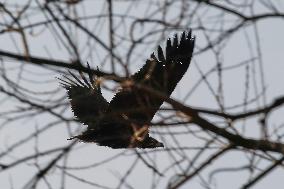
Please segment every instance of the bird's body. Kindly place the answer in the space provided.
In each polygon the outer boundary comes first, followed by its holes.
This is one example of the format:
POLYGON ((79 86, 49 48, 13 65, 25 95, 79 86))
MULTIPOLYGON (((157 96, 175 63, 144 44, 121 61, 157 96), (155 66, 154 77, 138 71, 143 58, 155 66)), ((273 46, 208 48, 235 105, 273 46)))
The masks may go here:
POLYGON ((109 103, 102 97, 100 86, 95 84, 96 80, 90 72, 89 77, 89 82, 83 75, 81 80, 70 72, 76 82, 66 77, 62 84, 67 90, 73 112, 80 122, 88 126, 87 130, 81 134, 72 138, 77 138, 85 142, 94 142, 102 146, 108 146, 112 148, 148 148, 163 147, 162 143, 149 136, 149 127, 154 116, 162 104, 164 100, 156 96, 149 90, 145 90, 134 86, 139 85, 157 91, 167 97, 171 95, 176 86, 187 70, 190 62, 194 46, 194 38, 192 38, 190 31, 187 35, 184 31, 179 41, 176 34, 174 40, 168 39, 166 49, 166 57, 159 45, 158 50, 158 58, 153 54, 143 67, 136 73, 127 79, 121 89, 113 98, 109 103))

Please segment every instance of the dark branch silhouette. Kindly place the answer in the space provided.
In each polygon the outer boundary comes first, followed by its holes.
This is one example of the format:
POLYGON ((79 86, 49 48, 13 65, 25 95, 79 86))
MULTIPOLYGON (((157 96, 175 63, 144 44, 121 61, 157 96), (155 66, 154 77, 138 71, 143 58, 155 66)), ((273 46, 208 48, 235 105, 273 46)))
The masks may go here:
POLYGON ((284 5, 282 1, 251 1, 173 0, 162 1, 158 0, 103 0, 99 1, 75 0, 62 0, 28 1, 14 0, 0 3, 0 142, 0 172, 1 188, 63 188, 70 188, 71 184, 85 189, 85 185, 96 188, 225 188, 228 182, 238 188, 259 188, 264 183, 282 182, 276 174, 283 174, 283 168, 284 140, 284 128, 283 109, 284 105, 282 63, 283 57, 281 40, 283 31, 284 5), (146 61, 154 47, 165 42, 168 35, 189 30, 190 27, 198 39, 190 68, 176 87, 175 86, 184 71, 161 68, 162 63, 168 61, 166 49, 164 54, 159 46, 157 54, 146 61), (115 150, 99 146, 93 143, 80 143, 77 139, 72 141, 64 140, 78 134, 86 140, 93 141, 100 139, 101 144, 111 140, 124 141, 124 148, 115 150), (165 148, 135 149, 141 145, 148 146, 146 139, 155 140, 157 146, 164 144, 165 148), (65 89, 59 85, 56 78, 59 74, 68 76, 63 79, 71 102, 72 114, 65 89), (105 131, 99 129, 106 124, 105 131), (108 100, 116 93, 114 100, 108 100), (117 86, 121 87, 121 92, 117 91, 117 86), (97 132, 104 134, 96 137, 97 132))

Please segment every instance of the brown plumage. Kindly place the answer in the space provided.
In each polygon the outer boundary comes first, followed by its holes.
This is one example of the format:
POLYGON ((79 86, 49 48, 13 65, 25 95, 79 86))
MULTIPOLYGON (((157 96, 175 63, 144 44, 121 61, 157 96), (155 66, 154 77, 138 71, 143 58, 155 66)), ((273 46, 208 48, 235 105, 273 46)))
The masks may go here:
POLYGON ((182 77, 188 69, 191 59, 194 46, 194 38, 191 37, 191 32, 183 32, 179 41, 176 33, 173 40, 167 39, 166 53, 165 57, 160 45, 157 50, 157 57, 153 54, 143 67, 136 73, 129 78, 124 84, 122 88, 113 98, 109 104, 102 95, 101 90, 96 78, 89 72, 89 81, 81 74, 82 80, 69 71, 74 80, 65 76, 61 83, 66 89, 74 114, 80 122, 88 126, 87 130, 77 136, 72 137, 71 139, 77 138, 85 142, 94 142, 100 145, 115 148, 147 148, 164 147, 162 143, 149 136, 149 127, 154 116, 162 104, 163 100, 154 96, 150 93, 136 88, 127 86, 127 81, 134 85, 139 84, 160 92, 169 97, 182 77))

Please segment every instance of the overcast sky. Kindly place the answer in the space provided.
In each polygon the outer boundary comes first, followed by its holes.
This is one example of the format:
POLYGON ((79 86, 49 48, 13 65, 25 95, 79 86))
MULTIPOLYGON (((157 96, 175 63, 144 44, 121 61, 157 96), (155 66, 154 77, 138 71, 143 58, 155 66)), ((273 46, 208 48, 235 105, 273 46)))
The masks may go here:
MULTIPOLYGON (((203 81, 197 88, 193 88, 201 77, 200 69, 204 74, 215 66, 218 59, 224 67, 229 67, 253 59, 248 65, 251 72, 256 74, 255 79, 251 74, 249 80, 250 89, 248 93, 248 99, 252 99, 265 88, 265 96, 258 101, 248 105, 248 110, 271 103, 273 99, 284 94, 283 82, 284 78, 284 52, 284 29, 283 18, 268 18, 253 25, 245 26, 215 48, 221 49, 218 58, 210 51, 200 53, 206 42, 204 32, 199 30, 193 30, 196 40, 195 54, 189 69, 171 97, 189 106, 214 109, 220 109, 216 100, 209 86, 203 81), (264 76, 264 87, 262 83, 262 76, 264 76)), ((119 157, 100 166, 89 169, 75 170, 69 172, 79 177, 106 186, 115 187, 119 184, 119 180, 136 160, 135 150, 116 150, 91 144, 82 144, 77 145, 68 158, 66 166, 75 167, 82 167, 91 165, 114 156, 119 157)), ((54 77, 60 77, 60 73, 52 70, 8 59, 1 59, 1 67, 10 68, 7 75, 10 79, 28 89, 39 93, 56 90, 57 94, 53 95, 40 96, 44 99, 64 97, 65 91, 59 85, 58 80, 54 77), (20 70, 21 64, 26 64, 21 74, 20 70)), ((114 23, 117 34, 116 39, 119 44, 114 52, 125 58, 129 43, 122 41, 123 37, 130 38, 130 29, 133 23, 132 17, 160 19, 161 15, 154 12, 159 6, 158 0, 149 4, 149 0, 131 4, 124 1, 114 2, 113 11, 117 17, 126 13, 131 16, 124 23, 115 18, 114 23)), ((65 47, 66 41, 62 42, 51 25, 43 25, 26 31, 30 54, 36 56, 70 61, 72 57, 65 47)), ((81 126, 77 123, 56 125, 40 136, 37 141, 33 140, 16 149, 0 160, 0 164, 12 162, 17 159, 33 154, 35 150, 35 143, 38 142, 38 148, 42 151, 66 145, 71 142, 66 140, 70 136, 66 129, 67 125, 73 132, 81 126)), ((20 139, 28 136, 37 129, 43 128, 46 124, 56 121, 56 117, 46 114, 24 119, 0 127, 0 153, 20 139)), ((103 41, 108 41, 108 30, 107 16, 104 20, 95 17, 100 14, 107 15, 107 7, 103 0, 87 0, 83 3, 70 8, 70 14, 88 18, 83 23, 103 41)), ((89 39, 80 31, 76 31, 72 25, 67 25, 66 29, 70 32, 70 36, 79 47, 82 62, 89 62, 92 67, 99 66, 102 71, 110 72, 109 55, 100 46, 89 39)), ((225 108, 244 102, 246 78, 245 66, 241 66, 236 69, 224 71, 222 81, 225 108)), ((34 160, 0 173, 1 188, 22 188, 37 171, 34 160)), ((164 33, 164 38, 157 34, 147 39, 146 43, 134 49, 134 53, 130 58, 131 62, 130 69, 132 73, 139 69, 159 44, 165 48, 165 38, 172 37, 175 32, 180 34, 181 30, 169 30, 164 33)), ((235 167, 239 168, 247 163, 247 158, 244 153, 235 150, 218 159, 212 166, 182 188, 204 188, 202 181, 203 177, 208 178, 208 174, 217 168, 235 167)), ((160 127, 152 129, 152 135, 164 141, 166 146, 165 150, 153 151, 145 157, 162 171, 173 162, 173 157, 180 158, 185 154, 170 154, 166 149, 176 145, 171 136, 156 134, 169 131, 160 127)), ((237 188, 248 179, 248 174, 245 170, 235 172, 222 172, 214 174, 211 187, 220 189, 231 188, 237 188)), ((151 188, 153 181, 157 181, 152 172, 142 161, 133 168, 133 172, 127 180, 128 184, 138 189, 151 188)), ((25 54, 21 34, 15 32, 0 34, 0 49, 11 52, 25 54)), ((261 189, 274 188, 283 188, 284 168, 277 168, 266 178, 260 181, 254 188, 261 189)), ((235 126, 241 130, 245 124, 245 136, 254 137, 260 137, 258 117, 243 122, 239 121, 235 126)), ((46 15, 39 10, 35 0, 27 13, 29 19, 23 19, 22 25, 44 21, 46 15)), ((217 20, 218 13, 215 9, 208 10, 204 8, 196 13, 203 24, 218 25, 217 20)), ((2 111, 19 109, 21 104, 16 100, 1 94, 0 98, 2 111)), ((179 135, 178 140, 185 147, 201 147, 202 141, 189 135, 179 135)), ((166 173, 159 181, 159 188, 164 188, 172 176, 189 166, 185 161, 182 168, 176 167, 171 171, 166 173)), ((60 187, 61 175, 60 169, 53 168, 48 174, 48 178, 55 188, 60 187)), ((133 36, 137 38, 142 36, 150 30, 156 29, 154 24, 136 25, 133 36)), ((270 115, 267 125, 278 125, 283 122, 283 108, 270 115)), ((66 179, 68 189, 82 188, 86 189, 95 187, 87 184, 83 184, 70 176, 66 179)), ((215 71, 206 78, 217 94, 218 88, 218 76, 215 71)), ((235 24, 231 15, 223 17, 225 28, 235 24)), ((169 11, 168 17, 175 18, 180 4, 175 4, 169 11)), ((183 24, 190 28, 197 28, 201 25, 196 17, 191 23, 183 24)), ((20 7, 27 1, 17 0, 2 1, 11 6, 16 3, 20 7)), ((266 7, 256 4, 254 11, 261 13, 270 12, 266 7)), ((0 12, 0 24, 9 23, 9 18, 0 12)), ((189 158, 196 154, 196 150, 186 150, 185 157, 189 158)), ((37 160, 40 165, 46 164, 51 157, 44 157, 37 160)), ((69 118, 73 116, 70 108, 65 111, 63 115, 69 118)), ((113 93, 104 89, 104 93, 107 99, 111 99, 113 93)), ((208 150, 199 160, 205 160, 213 151, 208 150)), ((243 107, 228 110, 228 112, 240 112, 244 111, 243 107)), ((283 4, 277 3, 277 7, 280 12, 284 12, 283 4)), ((7 89, 7 83, 0 78, 0 85, 7 89)), ((262 160, 260 164, 263 169, 269 163, 262 160)), ((117 65, 118 74, 123 75, 122 68, 117 65)), ((47 188, 43 181, 37 188, 47 188)), ((185 131, 183 127, 171 131, 185 131)), ((218 34, 207 33, 213 38, 218 34)), ((193 10, 194 5, 190 5, 188 9, 193 10)), ((109 82, 105 85, 113 87, 109 82)), ((62 102, 68 102, 65 97, 62 102)), ((206 133, 199 136, 206 137, 206 133)), ((159 115, 155 119, 160 119, 159 115)), ((193 130, 198 128, 193 126, 193 130)))

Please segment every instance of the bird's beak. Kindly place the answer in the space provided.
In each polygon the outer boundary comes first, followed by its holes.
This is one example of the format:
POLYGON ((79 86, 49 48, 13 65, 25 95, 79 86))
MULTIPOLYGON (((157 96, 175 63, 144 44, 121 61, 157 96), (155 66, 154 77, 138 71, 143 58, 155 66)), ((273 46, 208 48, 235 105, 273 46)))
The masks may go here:
POLYGON ((157 147, 164 147, 164 144, 163 143, 159 143, 157 147))

